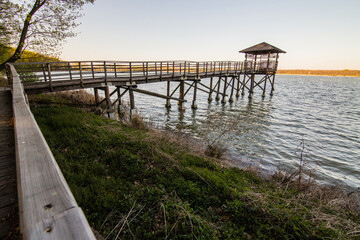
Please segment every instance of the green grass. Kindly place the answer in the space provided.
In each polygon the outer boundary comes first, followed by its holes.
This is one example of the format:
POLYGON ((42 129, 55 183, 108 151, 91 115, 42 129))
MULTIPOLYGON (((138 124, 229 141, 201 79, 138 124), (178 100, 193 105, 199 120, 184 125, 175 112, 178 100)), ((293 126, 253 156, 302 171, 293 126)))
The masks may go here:
POLYGON ((194 154, 183 144, 177 144, 175 139, 170 139, 151 130, 140 130, 121 123, 97 116, 83 110, 62 105, 54 105, 45 107, 32 107, 33 113, 78 203, 83 210, 91 226, 104 236, 110 235, 109 239, 115 239, 118 234, 120 239, 296 239, 348 239, 349 226, 359 227, 359 213, 352 214, 348 209, 334 208, 317 200, 303 200, 297 197, 302 193, 290 186, 287 190, 271 181, 265 181, 253 174, 237 168, 222 167, 214 160, 205 158, 200 154, 194 154), (322 215, 337 219, 334 223, 317 217, 318 210, 322 215))

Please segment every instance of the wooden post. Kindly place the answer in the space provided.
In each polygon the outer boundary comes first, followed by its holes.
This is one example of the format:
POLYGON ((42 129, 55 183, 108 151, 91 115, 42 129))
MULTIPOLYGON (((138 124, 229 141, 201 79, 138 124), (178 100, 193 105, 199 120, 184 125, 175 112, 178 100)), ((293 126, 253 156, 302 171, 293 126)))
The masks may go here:
POLYGON ((208 62, 206 62, 205 71, 205 76, 207 76, 208 70, 208 62))
POLYGON ((228 78, 226 75, 224 82, 225 80, 224 85, 222 99, 221 103, 226 103, 226 99, 225 101, 226 96, 227 82, 227 78, 228 78))
POLYGON ((236 79, 237 81, 236 96, 236 98, 239 98, 240 94, 239 95, 240 87, 240 75, 241 74, 237 75, 236 79))
POLYGON ((249 94, 248 98, 251 99, 253 95, 254 90, 252 89, 254 89, 255 75, 253 72, 251 75, 250 81, 251 79, 249 94))
POLYGON ((186 62, 185 60, 184 69, 184 78, 186 75, 186 62))
POLYGON ((120 106, 122 102, 121 101, 121 94, 120 87, 117 87, 117 95, 118 99, 118 103, 120 106))
POLYGON ((121 120, 124 116, 124 113, 122 105, 121 96, 121 94, 120 87, 117 87, 117 91, 118 105, 117 109, 118 111, 118 116, 121 120))
POLYGON ((220 76, 218 79, 218 85, 217 92, 215 100, 218 101, 220 100, 220 95, 219 97, 220 92, 221 78, 220 76))
POLYGON ((71 67, 70 63, 68 63, 68 68, 70 79, 71 80, 72 80, 72 76, 71 67))
POLYGON ((42 68, 43 72, 44 81, 47 82, 46 71, 45 73, 45 68, 44 64, 42 64, 42 68))
POLYGON ((49 84, 50 91, 53 91, 52 83, 51 70, 49 62, 47 65, 48 69, 47 68, 48 72, 49 84))
POLYGON ((172 76, 174 79, 175 75, 175 63, 173 60, 172 72, 172 76))
POLYGON ((162 66, 163 62, 160 62, 160 82, 162 79, 162 73, 163 69, 162 66))
POLYGON ((110 97, 109 86, 105 86, 105 94, 107 106, 107 110, 108 116, 109 118, 113 118, 113 114, 111 101, 110 97))
MULTIPOLYGON (((180 81, 179 86, 180 86, 179 93, 179 98, 180 100, 184 100, 185 83, 184 82, 185 80, 184 79, 180 81)), ((180 111, 181 111, 185 110, 183 106, 183 101, 179 101, 178 103, 178 107, 180 111)))
POLYGON ((130 78, 130 82, 132 85, 132 64, 133 63, 129 62, 129 66, 130 78))
POLYGON ((264 84, 262 96, 264 99, 265 95, 266 87, 266 83, 269 78, 268 75, 266 75, 264 80, 264 84))
POLYGON ((95 77, 94 69, 93 62, 91 62, 92 78, 94 79, 95 77))
POLYGON ((146 62, 146 82, 148 82, 148 77, 149 71, 148 66, 148 62, 146 62))
POLYGON ((106 62, 104 61, 103 65, 104 63, 104 71, 105 83, 107 86, 107 71, 106 62))
POLYGON ((273 77, 272 84, 271 85, 271 89, 270 96, 273 96, 274 88, 275 74, 274 72, 273 77))
MULTIPOLYGON (((196 76, 198 80, 199 78, 199 61, 196 65, 196 76)), ((197 86, 197 83, 194 85, 197 86)))
POLYGON ((115 62, 114 64, 114 70, 115 78, 117 78, 117 66, 115 62))
POLYGON ((95 106, 98 106, 99 101, 100 101, 98 92, 98 88, 94 88, 94 92, 95 102, 95 106))
POLYGON ((197 79, 194 81, 194 85, 193 98, 192 107, 191 105, 192 109, 197 109, 196 101, 197 89, 198 80, 197 79))
POLYGON ((212 96, 213 88, 212 90, 213 86, 213 77, 211 77, 210 80, 210 90, 208 100, 210 103, 212 100, 212 96))
POLYGON ((83 82, 82 69, 81 62, 79 62, 79 68, 80 80, 80 84, 81 88, 85 87, 83 86, 83 82))
POLYGON ((255 55, 254 63, 253 68, 253 72, 256 72, 256 67, 257 55, 255 55))
MULTIPOLYGON (((168 79, 167 84, 167 96, 170 97, 170 89, 171 85, 170 87, 170 82, 168 79)), ((170 99, 168 98, 167 97, 165 107, 167 108, 171 108, 170 99)))
POLYGON ((246 78, 246 73, 244 73, 243 82, 242 88, 242 92, 241 95, 244 96, 245 94, 245 88, 246 80, 245 82, 246 78))
POLYGON ((234 101, 233 96, 233 94, 235 86, 235 77, 232 77, 232 81, 231 92, 229 100, 230 104, 231 103, 234 101))
POLYGON ((135 107, 135 100, 133 91, 131 87, 129 87, 129 92, 130 108, 130 114, 132 115, 134 111, 135 107))
POLYGON ((279 54, 277 52, 275 67, 273 75, 273 81, 272 79, 271 89, 270 96, 273 96, 274 88, 275 80, 275 76, 277 68, 278 62, 278 58, 279 54))

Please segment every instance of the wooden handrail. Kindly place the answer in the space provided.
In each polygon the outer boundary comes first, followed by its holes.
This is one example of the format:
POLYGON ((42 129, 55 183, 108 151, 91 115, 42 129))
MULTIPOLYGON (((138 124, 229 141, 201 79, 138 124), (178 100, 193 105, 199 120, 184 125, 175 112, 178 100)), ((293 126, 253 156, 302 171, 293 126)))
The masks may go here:
POLYGON ((23 87, 18 75, 13 65, 8 65, 12 79, 12 89, 15 137, 18 192, 19 205, 20 227, 23 239, 95 239, 91 229, 82 211, 77 204, 57 164, 55 159, 40 130, 28 106, 23 87))

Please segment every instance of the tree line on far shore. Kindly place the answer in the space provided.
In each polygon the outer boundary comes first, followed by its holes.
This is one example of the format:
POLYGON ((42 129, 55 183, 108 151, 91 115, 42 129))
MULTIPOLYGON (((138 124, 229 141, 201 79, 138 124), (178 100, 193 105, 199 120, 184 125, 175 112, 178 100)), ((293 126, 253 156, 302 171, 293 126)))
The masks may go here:
POLYGON ((313 75, 332 76, 347 76, 360 77, 360 70, 351 70, 347 69, 341 70, 312 70, 300 69, 297 69, 293 70, 277 70, 277 73, 287 75, 285 74, 292 75, 313 75))

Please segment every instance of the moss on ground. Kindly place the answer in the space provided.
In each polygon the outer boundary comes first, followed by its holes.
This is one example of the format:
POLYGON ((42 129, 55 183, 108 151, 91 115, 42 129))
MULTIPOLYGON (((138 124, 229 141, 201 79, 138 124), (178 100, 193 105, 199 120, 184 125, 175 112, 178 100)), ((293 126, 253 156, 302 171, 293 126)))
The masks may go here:
POLYGON ((302 193, 291 186, 285 187, 270 181, 264 181, 252 173, 237 168, 223 167, 215 161, 200 154, 194 154, 183 144, 178 144, 175 138, 170 139, 151 130, 140 130, 122 123, 110 120, 79 109, 62 105, 32 107, 33 113, 78 203, 83 210, 91 226, 104 236, 114 240, 117 236, 121 239, 294 239, 345 239, 354 238, 360 222, 358 213, 351 213, 350 209, 333 207, 319 200, 311 200, 299 197, 302 193))

